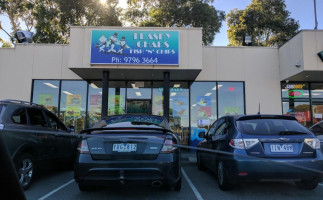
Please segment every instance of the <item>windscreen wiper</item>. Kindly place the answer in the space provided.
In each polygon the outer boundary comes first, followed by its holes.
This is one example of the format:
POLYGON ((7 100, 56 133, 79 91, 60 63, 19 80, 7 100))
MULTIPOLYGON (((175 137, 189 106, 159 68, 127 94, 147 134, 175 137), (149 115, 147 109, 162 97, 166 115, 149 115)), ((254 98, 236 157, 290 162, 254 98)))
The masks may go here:
POLYGON ((280 131, 279 135, 306 135, 307 133, 306 132, 292 131, 280 131))

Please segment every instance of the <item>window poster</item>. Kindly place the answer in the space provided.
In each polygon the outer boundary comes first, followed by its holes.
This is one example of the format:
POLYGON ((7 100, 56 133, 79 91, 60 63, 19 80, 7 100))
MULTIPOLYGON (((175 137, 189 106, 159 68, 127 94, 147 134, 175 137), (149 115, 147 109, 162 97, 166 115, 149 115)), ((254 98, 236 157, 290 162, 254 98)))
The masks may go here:
POLYGON ((102 95, 90 95, 90 101, 89 112, 98 114, 101 114, 102 100, 102 95))
POLYGON ((51 94, 41 94, 43 95, 39 95, 38 98, 38 104, 42 105, 48 109, 48 110, 53 111, 53 95, 51 94))
POLYGON ((211 97, 209 96, 199 96, 198 95, 196 104, 197 106, 197 116, 201 118, 206 117, 211 117, 212 113, 211 102, 211 97))
POLYGON ((124 97, 121 95, 109 95, 108 100, 108 113, 109 115, 124 114, 125 112, 124 107, 125 109, 124 102, 124 97))
POLYGON ((176 117, 184 117, 188 116, 189 112, 188 111, 188 98, 185 96, 173 96, 172 98, 171 96, 170 107, 172 108, 173 112, 173 116, 176 117))
POLYGON ((81 95, 67 95, 66 104, 66 116, 69 116, 80 117, 81 113, 81 95))

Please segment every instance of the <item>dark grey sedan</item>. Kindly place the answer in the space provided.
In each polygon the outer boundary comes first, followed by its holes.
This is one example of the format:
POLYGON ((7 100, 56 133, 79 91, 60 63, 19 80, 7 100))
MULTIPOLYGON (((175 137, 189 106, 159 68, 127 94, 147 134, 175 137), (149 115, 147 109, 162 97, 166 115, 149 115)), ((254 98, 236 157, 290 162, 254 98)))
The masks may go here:
POLYGON ((119 116, 113 116, 101 121, 91 129, 83 131, 84 136, 83 140, 79 143, 78 152, 74 172, 74 177, 81 191, 90 189, 94 186, 122 185, 131 184, 149 184, 155 187, 165 186, 173 190, 181 190, 181 182, 180 149, 175 146, 178 142, 177 136, 173 134, 166 119, 160 116, 144 115, 121 115, 119 116))

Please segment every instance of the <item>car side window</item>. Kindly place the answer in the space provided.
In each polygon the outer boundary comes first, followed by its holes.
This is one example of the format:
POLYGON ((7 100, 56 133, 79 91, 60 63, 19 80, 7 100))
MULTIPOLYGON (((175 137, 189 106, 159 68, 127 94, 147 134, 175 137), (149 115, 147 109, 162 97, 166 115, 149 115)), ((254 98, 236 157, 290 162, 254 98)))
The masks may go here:
POLYGON ((47 123, 45 118, 41 110, 33 108, 29 108, 27 111, 30 122, 30 125, 37 126, 47 127, 47 123))
POLYGON ((48 118, 50 125, 50 127, 56 130, 60 130, 67 131, 67 129, 63 123, 53 114, 47 111, 45 112, 48 118))
POLYGON ((220 125, 216 131, 215 134, 215 136, 222 135, 223 135, 225 128, 226 130, 227 125, 228 124, 224 122, 221 124, 220 125))
POLYGON ((25 125, 27 124, 27 120, 26 111, 24 108, 20 108, 20 109, 15 110, 12 115, 11 118, 12 122, 16 124, 25 124, 25 125))
POLYGON ((208 136, 213 136, 215 132, 216 126, 217 128, 218 121, 216 121, 211 127, 208 132, 207 135, 208 136))

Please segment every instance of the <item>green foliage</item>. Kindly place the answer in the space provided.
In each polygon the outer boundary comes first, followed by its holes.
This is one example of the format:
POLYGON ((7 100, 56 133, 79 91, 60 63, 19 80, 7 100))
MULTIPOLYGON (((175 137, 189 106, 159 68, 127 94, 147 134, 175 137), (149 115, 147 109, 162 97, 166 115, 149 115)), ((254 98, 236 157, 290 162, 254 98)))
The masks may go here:
POLYGON ((0 40, 1 43, 2 41, 2 44, 1 48, 12 48, 13 46, 11 42, 7 41, 3 41, 0 40))
POLYGON ((171 0, 167 1, 161 0, 133 0, 129 1, 129 8, 124 15, 125 20, 136 26, 165 27, 202 27, 203 37, 202 35, 203 44, 207 45, 213 42, 215 33, 218 33, 223 21, 225 16, 223 11, 218 11, 210 4, 214 0, 171 0))
POLYGON ((5 14, 9 17, 12 27, 12 31, 15 32, 21 28, 20 21, 22 21, 29 31, 35 31, 34 41, 41 43, 68 43, 70 26, 120 26, 121 24, 119 17, 119 11, 116 7, 119 0, 108 0, 106 4, 101 4, 99 0, 0 0, 0 14, 5 14))
POLYGON ((118 0, 110 0, 104 5, 100 4, 99 0, 57 0, 53 1, 43 0, 38 0, 39 3, 35 6, 34 14, 37 22, 35 27, 36 33, 34 38, 35 42, 50 43, 68 43, 69 34, 69 30, 70 26, 120 26, 121 24, 118 18, 118 11, 116 7, 118 0))
POLYGON ((298 22, 294 19, 289 17, 290 16, 290 12, 286 10, 286 6, 284 0, 252 0, 251 4, 250 4, 243 10, 234 9, 229 12, 226 17, 228 26, 228 36, 231 46, 238 46, 242 45, 243 36, 248 35, 252 36, 252 42, 254 46, 278 46, 283 44, 291 38, 298 32, 299 26, 298 22))

